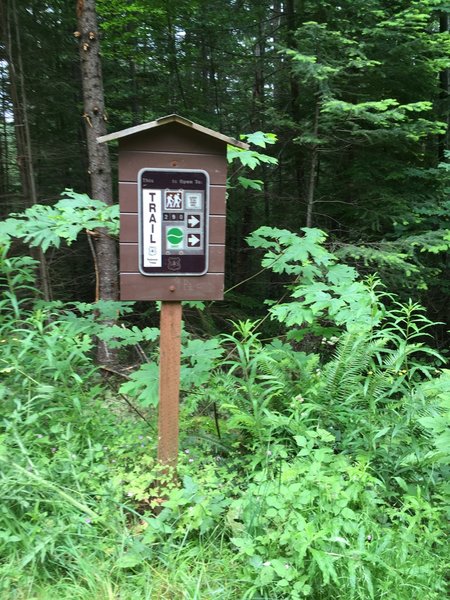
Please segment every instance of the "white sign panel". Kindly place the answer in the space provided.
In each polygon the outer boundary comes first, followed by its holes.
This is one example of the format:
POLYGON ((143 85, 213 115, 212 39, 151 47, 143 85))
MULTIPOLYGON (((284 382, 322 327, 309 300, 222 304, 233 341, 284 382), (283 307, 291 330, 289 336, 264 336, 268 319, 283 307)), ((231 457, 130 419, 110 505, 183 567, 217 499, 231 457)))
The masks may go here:
POLYGON ((162 218, 161 203, 161 190, 155 189, 142 189, 142 217, 143 221, 142 226, 142 243, 143 251, 142 258, 144 267, 153 268, 161 267, 162 263, 162 250, 161 227, 162 218))

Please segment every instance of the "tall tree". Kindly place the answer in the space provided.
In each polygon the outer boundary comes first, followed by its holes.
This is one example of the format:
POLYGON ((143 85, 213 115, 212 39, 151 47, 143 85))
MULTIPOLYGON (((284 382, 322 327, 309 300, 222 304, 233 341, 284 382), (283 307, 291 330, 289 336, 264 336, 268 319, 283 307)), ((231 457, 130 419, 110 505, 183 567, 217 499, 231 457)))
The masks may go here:
MULTIPOLYGON (((251 177, 263 180, 263 194, 253 189, 230 189, 228 208, 228 283, 232 285, 254 273, 257 259, 244 240, 247 233, 262 224, 296 228, 311 224, 329 231, 339 248, 352 247, 353 256, 347 255, 362 270, 377 270, 391 288, 407 292, 417 286, 417 277, 402 276, 402 259, 386 261, 381 247, 413 258, 430 281, 441 269, 444 244, 432 246, 434 253, 420 252, 407 236, 419 234, 425 248, 434 237, 422 237, 426 228, 441 240, 445 210, 442 161, 449 138, 443 122, 448 120, 448 3, 431 0, 344 0, 338 3, 327 0, 110 0, 97 0, 96 6, 102 37, 102 67, 111 131, 175 111, 205 125, 232 135, 260 129, 277 133, 279 142, 267 151, 280 159, 277 169, 268 164, 251 177)), ((22 0, 16 4, 20 13, 25 78, 29 99, 29 119, 38 191, 48 201, 66 187, 88 191, 84 136, 80 144, 80 72, 73 55, 73 6, 63 0, 22 0)), ((80 52, 84 61, 91 54, 99 39, 80 27, 80 52)), ((84 122, 89 134, 103 112, 86 108, 84 122)), ((8 119, 3 118, 3 164, 7 164, 8 119)), ((4 85, 3 107, 11 106, 9 87, 4 85)), ((253 289, 246 300, 256 306, 261 303, 253 289)), ((18 190, 18 172, 8 168, 18 190)), ((82 12, 91 3, 79 2, 82 12)), ((66 294, 70 283, 60 288, 66 294)))
MULTIPOLYGON (((440 82, 440 96, 441 104, 440 111, 442 120, 447 124, 446 132, 440 137, 438 150, 439 152, 439 160, 445 160, 445 151, 449 149, 450 131, 450 68, 448 62, 442 69, 439 74, 440 82)), ((449 36, 450 30, 450 20, 448 11, 441 11, 439 17, 439 33, 443 36, 449 36)))
MULTIPOLYGON (((100 56, 100 49, 95 0, 77 0, 77 8, 78 30, 76 34, 79 41, 84 107, 84 112, 83 116, 85 123, 91 185, 91 195, 109 205, 113 205, 113 192, 109 152, 107 144, 97 144, 97 138, 106 134, 106 119, 102 72, 100 56)), ((116 243, 104 229, 99 229, 92 235, 94 243, 94 252, 97 281, 96 299, 109 300, 118 300, 118 272, 116 243)), ((100 342, 98 349, 98 361, 104 364, 114 363, 116 358, 115 353, 104 343, 100 342)))
MULTIPOLYGON (((2 35, 5 45, 5 57, 8 65, 10 94, 14 116, 17 159, 21 182, 22 192, 26 207, 37 204, 38 200, 33 160, 33 153, 29 122, 29 112, 23 68, 22 48, 18 18, 15 0, 9 0, 1 9, 0 15, 2 35)), ((39 265, 39 275, 37 279, 37 286, 41 291, 45 300, 51 300, 51 288, 46 259, 44 252, 40 248, 33 251, 39 265)))

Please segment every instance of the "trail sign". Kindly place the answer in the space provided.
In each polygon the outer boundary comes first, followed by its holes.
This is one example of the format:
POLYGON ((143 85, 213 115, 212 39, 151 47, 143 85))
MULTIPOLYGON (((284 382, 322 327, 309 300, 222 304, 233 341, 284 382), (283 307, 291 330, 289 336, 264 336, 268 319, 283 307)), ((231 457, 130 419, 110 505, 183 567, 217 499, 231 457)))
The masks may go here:
POLYGON ((158 458, 162 463, 176 465, 178 450, 178 421, 182 300, 222 300, 224 286, 227 148, 228 144, 247 150, 248 145, 176 115, 169 116, 98 138, 98 143, 119 140, 120 263, 121 300, 161 300, 160 379, 160 393, 158 423, 158 458))
POLYGON ((177 115, 170 115, 148 123, 128 128, 99 138, 99 143, 118 140, 119 170, 120 238, 120 294, 122 300, 153 300, 172 301, 195 300, 222 300, 224 290, 227 150, 227 144, 244 149, 249 148, 246 144, 177 115))
POLYGON ((139 173, 139 272, 145 276, 174 276, 202 276, 208 271, 208 236, 209 176, 207 172, 202 170, 164 170, 143 168, 139 173))

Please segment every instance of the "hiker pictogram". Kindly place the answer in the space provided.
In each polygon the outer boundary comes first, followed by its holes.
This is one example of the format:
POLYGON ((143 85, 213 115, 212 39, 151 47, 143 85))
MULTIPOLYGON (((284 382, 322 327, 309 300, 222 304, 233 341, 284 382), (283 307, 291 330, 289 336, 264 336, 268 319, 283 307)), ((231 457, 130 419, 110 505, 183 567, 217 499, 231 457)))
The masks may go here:
POLYGON ((168 209, 175 210, 183 210, 183 190, 171 191, 167 190, 165 193, 165 205, 164 207, 167 211, 168 209))

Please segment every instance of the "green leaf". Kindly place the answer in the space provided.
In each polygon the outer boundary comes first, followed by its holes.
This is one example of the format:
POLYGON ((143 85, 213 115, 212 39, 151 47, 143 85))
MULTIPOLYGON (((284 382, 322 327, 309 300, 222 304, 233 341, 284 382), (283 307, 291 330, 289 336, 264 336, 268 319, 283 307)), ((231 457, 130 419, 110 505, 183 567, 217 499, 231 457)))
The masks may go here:
POLYGON ((133 568, 139 565, 143 562, 144 558, 140 554, 133 552, 129 552, 120 556, 116 562, 116 566, 121 569, 128 569, 133 568))
POLYGON ((265 148, 267 144, 275 144, 277 140, 276 134, 270 133, 266 133, 259 131, 249 134, 241 134, 241 139, 245 140, 249 143, 257 146, 265 148))
POLYGON ((238 180, 241 186, 245 189, 253 189, 258 191, 262 191, 263 182, 264 181, 260 180, 249 179, 245 177, 239 175, 238 180))
POLYGON ((156 363, 143 364, 137 371, 130 375, 130 381, 121 385, 119 390, 121 394, 129 395, 138 401, 143 406, 157 406, 159 398, 159 369, 156 363))

